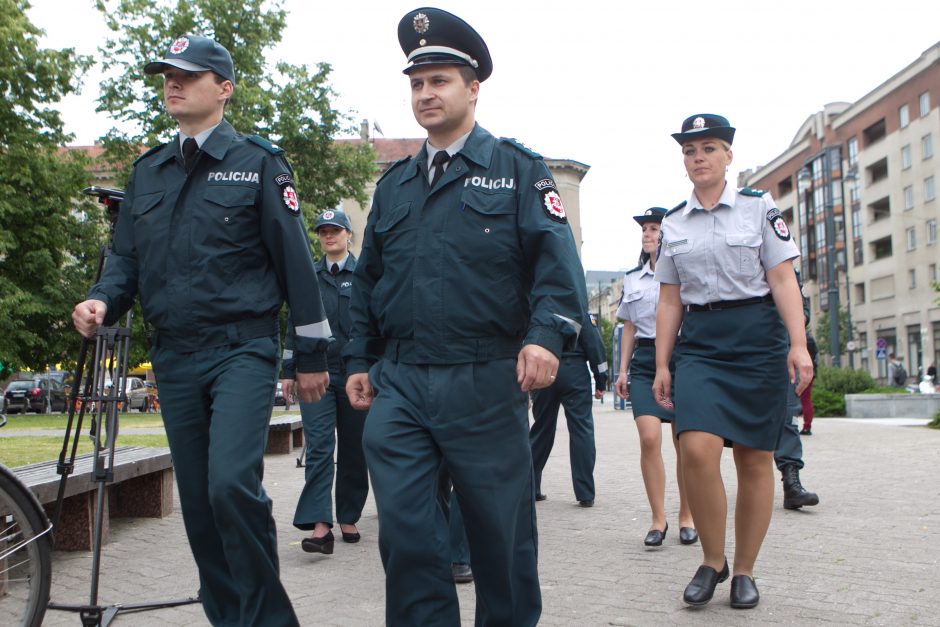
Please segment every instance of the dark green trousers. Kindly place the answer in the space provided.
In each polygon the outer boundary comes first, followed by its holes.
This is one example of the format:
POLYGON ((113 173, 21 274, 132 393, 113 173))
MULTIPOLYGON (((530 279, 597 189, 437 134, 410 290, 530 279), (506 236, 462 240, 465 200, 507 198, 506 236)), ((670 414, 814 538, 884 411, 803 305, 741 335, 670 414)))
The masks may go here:
POLYGON ((262 486, 263 461, 278 369, 278 339, 272 336, 186 354, 157 346, 151 352, 159 390, 163 416, 174 465, 184 523, 200 578, 200 595, 206 615, 213 625, 240 626, 294 626, 299 624, 279 577, 276 535, 271 503, 262 486))
POLYGON ((354 524, 358 522, 368 494, 369 484, 367 469, 362 447, 362 434, 367 412, 355 410, 350 404, 345 392, 345 378, 331 374, 331 382, 323 398, 314 403, 300 403, 305 439, 305 483, 298 501, 293 522, 298 529, 313 530, 317 522, 333 523, 332 495, 335 469, 335 487, 336 521, 345 524, 354 524))
POLYGON ((437 497, 442 460, 451 478, 468 535, 477 596, 476 625, 523 627, 537 624, 542 609, 537 569, 537 539, 531 457, 528 441, 527 400, 516 382, 514 358, 481 363, 437 366, 417 366, 382 360, 369 373, 377 394, 366 422, 363 443, 379 514, 379 545, 386 576, 386 622, 388 626, 452 626, 460 624, 458 601, 451 571, 450 533, 437 497))

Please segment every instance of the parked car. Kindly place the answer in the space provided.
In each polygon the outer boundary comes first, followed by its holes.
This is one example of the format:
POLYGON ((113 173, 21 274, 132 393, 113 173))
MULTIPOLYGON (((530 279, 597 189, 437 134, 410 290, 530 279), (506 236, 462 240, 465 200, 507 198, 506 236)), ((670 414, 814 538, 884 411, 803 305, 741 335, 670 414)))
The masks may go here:
POLYGON ((137 409, 141 412, 147 412, 150 408, 151 400, 149 388, 142 379, 134 377, 128 377, 126 381, 127 410, 137 409))
POLYGON ((4 394, 4 413, 15 413, 31 411, 38 413, 49 413, 53 411, 64 412, 67 407, 67 394, 61 382, 51 378, 38 378, 30 380, 19 380, 10 382, 4 394))

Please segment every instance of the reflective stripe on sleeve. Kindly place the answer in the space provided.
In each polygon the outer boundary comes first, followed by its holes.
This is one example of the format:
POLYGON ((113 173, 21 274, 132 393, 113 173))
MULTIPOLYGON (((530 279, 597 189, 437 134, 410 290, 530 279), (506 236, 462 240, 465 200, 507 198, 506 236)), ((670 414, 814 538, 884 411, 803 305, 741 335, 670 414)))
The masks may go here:
POLYGON ((282 359, 289 359, 293 358, 293 350, 289 349, 283 349, 282 359))
POLYGON ((608 370, 608 365, 606 361, 598 365, 598 372, 601 373, 606 373, 608 370))
POLYGON ((307 338, 328 338, 332 337, 330 326, 328 320, 324 320, 320 322, 296 327, 295 331, 297 336, 307 338))
POLYGON ((582 325, 576 321, 564 316, 557 314, 552 314, 556 317, 560 318, 568 324, 572 326, 576 334, 580 334, 582 325))

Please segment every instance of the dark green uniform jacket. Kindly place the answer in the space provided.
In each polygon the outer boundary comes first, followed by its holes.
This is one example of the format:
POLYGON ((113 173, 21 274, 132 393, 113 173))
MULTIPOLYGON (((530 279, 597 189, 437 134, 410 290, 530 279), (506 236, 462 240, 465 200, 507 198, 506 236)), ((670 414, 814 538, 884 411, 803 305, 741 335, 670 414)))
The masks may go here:
POLYGON ((541 158, 511 140, 497 139, 477 125, 429 195, 426 151, 395 164, 378 183, 364 235, 351 303, 352 335, 343 352, 349 373, 364 372, 382 356, 404 364, 457 364, 515 357, 523 344, 538 344, 558 355, 576 340, 586 301, 582 267, 551 174, 541 158))
POLYGON ((105 324, 112 324, 130 308, 139 293, 144 317, 155 329, 155 342, 185 352, 276 334, 276 315, 286 298, 299 333, 295 347, 300 372, 325 371, 330 331, 320 299, 308 239, 294 190, 291 170, 278 149, 259 138, 241 136, 224 120, 203 144, 195 169, 186 177, 177 140, 152 150, 135 162, 116 227, 113 249, 100 282, 91 288, 88 297, 104 301, 108 307, 105 324))
POLYGON ((606 384, 608 380, 608 366, 605 354, 606 352, 599 331, 592 323, 589 317, 586 313, 582 320, 582 325, 577 344, 570 350, 566 350, 561 357, 568 358, 578 358, 588 361, 595 381, 595 389, 602 390, 606 389, 606 384))

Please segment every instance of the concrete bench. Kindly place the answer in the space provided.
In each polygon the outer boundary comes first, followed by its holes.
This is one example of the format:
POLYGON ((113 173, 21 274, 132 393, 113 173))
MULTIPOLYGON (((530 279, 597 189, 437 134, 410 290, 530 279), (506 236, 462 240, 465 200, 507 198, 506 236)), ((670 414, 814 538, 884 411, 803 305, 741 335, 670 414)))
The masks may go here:
MULTIPOLYGON (((169 449, 126 446, 115 449, 112 481, 105 484, 106 493, 102 533, 102 543, 108 542, 109 517, 144 517, 163 518, 173 511, 173 468, 169 449)), ((76 456, 73 472, 68 477, 59 525, 54 531, 55 548, 62 550, 92 550, 94 534, 94 522, 98 485, 93 476, 93 453, 76 456)), ((58 460, 27 465, 11 469, 25 485, 33 491, 52 520, 61 479, 56 469, 58 460)))
POLYGON ((267 454, 290 454, 294 448, 303 447, 303 428, 301 416, 297 414, 278 416, 270 421, 268 441, 265 452, 267 454))

